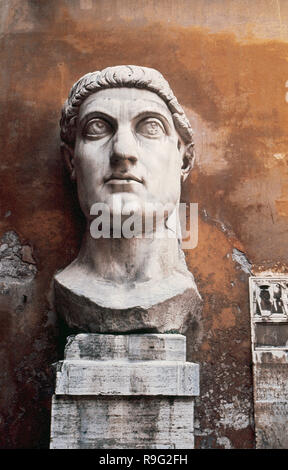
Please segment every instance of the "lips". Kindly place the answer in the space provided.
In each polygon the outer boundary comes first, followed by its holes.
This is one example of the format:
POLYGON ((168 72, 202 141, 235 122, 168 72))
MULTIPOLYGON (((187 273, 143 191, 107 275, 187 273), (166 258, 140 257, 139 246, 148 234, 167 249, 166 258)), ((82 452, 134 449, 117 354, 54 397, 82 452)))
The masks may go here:
POLYGON ((110 177, 104 178, 104 183, 112 183, 113 180, 127 182, 134 181, 143 184, 143 179, 140 179, 133 175, 129 173, 123 174, 114 173, 109 176, 110 177))

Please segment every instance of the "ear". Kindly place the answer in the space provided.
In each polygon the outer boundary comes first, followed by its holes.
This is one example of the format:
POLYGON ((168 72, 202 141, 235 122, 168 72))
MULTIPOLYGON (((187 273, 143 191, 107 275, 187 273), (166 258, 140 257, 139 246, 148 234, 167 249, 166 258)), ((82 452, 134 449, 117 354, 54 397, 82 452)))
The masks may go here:
POLYGON ((180 145, 180 150, 182 157, 182 162, 183 162, 181 170, 181 182, 184 182, 189 174, 194 165, 195 154, 194 149, 194 144, 192 143, 186 145, 182 142, 180 145))
POLYGON ((69 173, 71 180, 75 182, 76 178, 74 163, 74 149, 73 149, 65 143, 63 141, 61 144, 61 153, 64 160, 65 165, 69 173))

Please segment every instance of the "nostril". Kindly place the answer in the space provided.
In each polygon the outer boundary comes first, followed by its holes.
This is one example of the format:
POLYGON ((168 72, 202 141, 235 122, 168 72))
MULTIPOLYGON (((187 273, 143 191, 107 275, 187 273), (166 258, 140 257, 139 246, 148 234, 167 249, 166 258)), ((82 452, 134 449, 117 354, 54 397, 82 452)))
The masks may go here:
POLYGON ((116 154, 114 153, 111 157, 111 159, 110 159, 112 163, 117 164, 121 161, 122 161, 122 157, 118 154, 116 154))
POLYGON ((130 164, 134 164, 137 162, 137 158, 136 156, 122 153, 118 153, 114 152, 111 156, 110 160, 111 162, 111 164, 121 164, 121 165, 129 162, 130 164))

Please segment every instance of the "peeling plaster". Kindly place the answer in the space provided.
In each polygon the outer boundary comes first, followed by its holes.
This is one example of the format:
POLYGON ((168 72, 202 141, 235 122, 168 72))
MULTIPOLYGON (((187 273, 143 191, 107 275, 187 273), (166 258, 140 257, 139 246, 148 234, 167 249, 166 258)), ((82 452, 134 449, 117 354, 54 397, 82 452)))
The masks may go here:
POLYGON ((247 428, 251 424, 250 421, 249 416, 246 411, 250 409, 250 402, 242 400, 240 403, 236 396, 233 402, 228 403, 224 400, 220 400, 219 407, 219 413, 221 417, 220 419, 221 425, 232 428, 235 430, 239 430, 247 428))
POLYGON ((230 440, 226 437, 220 437, 218 438, 217 439, 217 444, 224 448, 225 449, 229 449, 233 448, 230 440))
POLYGON ((238 263, 243 271, 248 274, 252 274, 251 273, 252 264, 249 261, 244 253, 235 248, 233 248, 232 259, 237 263, 238 263))
POLYGON ((2 237, 0 241, 0 281, 3 288, 7 287, 11 282, 22 282, 30 281, 36 274, 37 270, 35 266, 35 261, 32 256, 31 248, 27 245, 22 246, 18 236, 14 231, 7 231, 2 237))

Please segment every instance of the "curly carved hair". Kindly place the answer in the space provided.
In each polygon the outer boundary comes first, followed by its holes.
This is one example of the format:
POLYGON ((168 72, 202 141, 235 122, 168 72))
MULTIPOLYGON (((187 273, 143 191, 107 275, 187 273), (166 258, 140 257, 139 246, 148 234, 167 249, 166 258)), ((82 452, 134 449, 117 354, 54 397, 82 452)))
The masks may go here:
POLYGON ((102 70, 89 73, 80 78, 72 87, 68 97, 62 109, 62 114, 60 122, 61 131, 60 135, 63 142, 70 146, 74 147, 76 136, 77 119, 80 106, 85 99, 90 95, 102 89, 124 87, 146 89, 159 95, 164 101, 171 112, 175 128, 187 147, 186 156, 192 162, 194 159, 194 153, 193 132, 189 122, 182 108, 178 102, 169 85, 160 72, 154 69, 140 66, 130 65, 122 65, 120 66, 108 67, 102 70))

